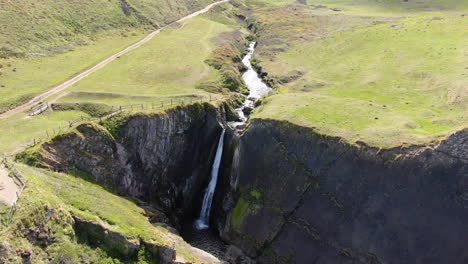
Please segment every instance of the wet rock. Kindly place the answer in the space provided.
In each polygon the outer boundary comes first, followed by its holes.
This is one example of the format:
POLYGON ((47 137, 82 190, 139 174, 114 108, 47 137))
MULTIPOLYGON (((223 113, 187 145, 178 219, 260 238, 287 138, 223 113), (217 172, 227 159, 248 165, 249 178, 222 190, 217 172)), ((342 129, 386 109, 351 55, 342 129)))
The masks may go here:
POLYGON ((242 110, 243 112, 246 116, 251 114, 251 113, 254 109, 255 108, 249 105, 249 106, 246 105, 242 110))

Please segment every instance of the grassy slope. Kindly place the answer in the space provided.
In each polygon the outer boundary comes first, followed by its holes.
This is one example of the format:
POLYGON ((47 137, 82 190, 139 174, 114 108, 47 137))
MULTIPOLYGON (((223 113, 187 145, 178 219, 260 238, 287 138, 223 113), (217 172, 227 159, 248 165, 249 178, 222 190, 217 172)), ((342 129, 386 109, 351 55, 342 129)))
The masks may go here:
MULTIPOLYGON (((64 263, 57 260, 60 255, 64 255, 72 263, 120 263, 109 258, 105 252, 89 248, 86 244, 79 244, 70 224, 72 215, 88 220, 97 222, 109 229, 122 234, 131 239, 140 239, 169 247, 176 246, 178 254, 186 260, 195 263, 202 262, 192 255, 191 247, 179 237, 173 235, 163 228, 153 226, 145 216, 145 211, 133 202, 110 193, 99 186, 76 177, 65 174, 61 174, 17 164, 18 169, 26 176, 29 185, 23 194, 18 205, 19 209, 12 222, 26 222, 31 220, 38 221, 36 211, 46 207, 51 208, 60 213, 58 224, 50 225, 55 231, 55 242, 45 248, 31 243, 25 238, 17 234, 16 225, 10 225, 9 229, 0 229, 0 239, 11 249, 32 249, 35 254, 33 263, 51 263, 49 258, 53 259, 55 263, 64 263)), ((8 256, 13 259, 12 264, 20 259, 13 253, 8 256)), ((2 256, 0 252, 0 261, 2 256)))
POLYGON ((51 87, 64 81, 70 77, 96 64, 111 55, 123 49, 127 46, 135 42, 144 35, 140 32, 136 33, 130 37, 114 36, 103 37, 97 41, 84 46, 75 46, 72 51, 52 56, 38 57, 30 57, 26 59, 11 58, 3 61, 5 65, 11 64, 11 66, 0 69, 2 73, 0 77, 0 112, 8 109, 10 105, 14 105, 23 102, 37 94, 45 91, 45 89, 51 87))
POLYGON ((27 145, 33 143, 33 139, 43 138, 47 138, 46 131, 50 134, 53 134, 54 130, 57 134, 60 126, 64 130, 68 125, 67 120, 75 120, 81 118, 81 116, 88 117, 89 115, 80 111, 58 111, 54 112, 48 112, 32 118, 24 118, 22 114, 17 114, 6 119, 0 120, 0 153, 2 153, 22 150, 27 145))
POLYGON ((78 41, 109 33, 124 33, 129 28, 134 28, 141 25, 151 28, 150 24, 164 25, 200 8, 210 3, 210 0, 197 0, 193 1, 181 0, 177 1, 153 0, 115 0, 111 1, 105 0, 83 1, 61 0, 46 0, 40 1, 28 0, 18 1, 0 0, 0 8, 2 15, 0 19, 0 47, 16 51, 50 52, 53 47, 57 48, 74 41, 78 41))
POLYGON ((124 0, 114 1, 103 0, 93 1, 48 0, 42 1, 14 1, 0 0, 0 113, 22 102, 79 72, 91 66, 142 37, 144 32, 155 29, 150 25, 165 25, 212 2, 208 0, 199 0, 193 1, 183 0, 171 2, 161 0, 147 1, 124 0), (121 4, 126 1, 126 5, 121 4))
MULTIPOLYGON (((223 24, 214 22, 201 16, 185 22, 180 26, 163 31, 160 35, 142 47, 128 54, 113 62, 103 69, 73 86, 68 90, 71 91, 123 94, 129 96, 160 96, 203 93, 203 91, 194 89, 198 82, 219 79, 219 73, 204 62, 208 58, 215 47, 211 39, 221 33, 233 29, 223 24)), ((104 95, 97 101, 107 103, 104 95)), ((67 96, 60 100, 67 101, 67 96)), ((111 99, 115 97, 110 95, 111 99)))
MULTIPOLYGON (((179 27, 165 30, 148 43, 124 56, 70 88, 69 91, 78 91, 60 99, 59 102, 98 102, 117 105, 121 104, 150 103, 161 97, 168 97, 191 94, 206 95, 206 91, 195 89, 198 82, 220 79, 218 72, 204 62, 217 47, 210 39, 223 32, 228 32, 234 30, 234 26, 228 23, 214 22, 219 18, 209 13, 205 16, 196 18, 186 21, 179 27)), ((72 111, 70 112, 61 112, 45 113, 33 118, 24 119, 24 114, 19 114, 0 121, 0 153, 15 151, 32 142, 34 138, 44 137, 46 130, 57 130, 59 126, 66 126, 68 121, 78 118, 82 115, 87 116, 87 113, 72 111)))
MULTIPOLYGON (((321 9, 313 11, 321 21, 329 20, 342 23, 362 17, 356 13, 367 11, 366 19, 383 21, 374 25, 341 31, 339 28, 316 39, 282 37, 280 30, 269 34, 281 40, 287 39, 288 50, 271 56, 267 45, 259 48, 261 64, 270 75, 281 76, 292 70, 299 70, 307 74, 295 82, 282 85, 278 94, 268 99, 268 103, 256 117, 284 119, 303 125, 314 127, 325 133, 342 137, 351 142, 359 140, 382 147, 389 147, 407 143, 424 143, 465 126, 468 122, 467 86, 468 82, 468 48, 466 44, 468 40, 468 19, 452 9, 459 11, 457 1, 429 1, 421 7, 411 3, 406 7, 396 2, 384 1, 382 5, 370 1, 320 0, 313 4, 332 4, 350 12, 326 12, 321 9), (438 8, 442 3, 447 12, 429 13, 421 10, 438 8), (350 17, 340 21, 339 16, 350 17), (400 18, 393 21, 389 17, 400 18)), ((276 20, 282 22, 279 17, 272 17, 273 12, 267 17, 260 17, 267 12, 257 12, 259 21, 276 20)), ((315 32, 326 31, 331 27, 326 23, 318 26, 314 22, 315 32)))

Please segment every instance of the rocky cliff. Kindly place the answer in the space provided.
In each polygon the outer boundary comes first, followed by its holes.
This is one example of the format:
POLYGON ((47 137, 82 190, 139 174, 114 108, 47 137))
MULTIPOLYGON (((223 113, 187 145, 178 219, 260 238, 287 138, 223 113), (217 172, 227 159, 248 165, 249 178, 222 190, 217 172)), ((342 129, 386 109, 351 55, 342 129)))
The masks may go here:
POLYGON ((198 205, 194 205, 194 201, 201 200, 202 190, 208 181, 209 173, 216 143, 222 129, 218 120, 221 120, 219 113, 215 107, 209 104, 196 104, 169 110, 165 113, 155 113, 147 114, 143 113, 118 115, 105 120, 101 125, 85 123, 77 127, 75 131, 56 137, 51 141, 43 144, 39 152, 39 160, 53 170, 65 170, 76 169, 89 173, 95 181, 108 187, 123 195, 139 199, 165 212, 176 227, 181 219, 198 211, 198 205))
MULTIPOLYGON (((301 127, 282 121, 254 119, 240 138, 232 131, 227 131, 221 171, 211 219, 223 240, 240 248, 250 257, 262 263, 468 263, 466 241, 468 214, 468 130, 459 131, 441 142, 430 145, 380 150, 361 142, 351 145, 336 138, 318 134, 313 129, 301 127)), ((122 194, 140 199, 165 212, 175 226, 179 227, 184 219, 192 219, 199 210, 204 188, 207 184, 216 145, 226 113, 226 105, 218 109, 208 103, 175 108, 162 114, 146 113, 116 116, 98 124, 82 124, 73 132, 58 137, 43 145, 33 157, 55 170, 68 170, 75 168, 89 173, 95 181, 110 187, 122 194)))
POLYGON ((439 144, 399 149, 379 150, 362 144, 350 145, 335 138, 321 135, 308 128, 299 127, 290 123, 270 120, 254 120, 238 143, 234 140, 224 163, 233 164, 224 170, 219 192, 227 195, 217 197, 218 228, 223 239, 237 245, 261 263, 428 263, 468 263, 468 249, 465 244, 468 230, 468 130, 455 133, 439 144))

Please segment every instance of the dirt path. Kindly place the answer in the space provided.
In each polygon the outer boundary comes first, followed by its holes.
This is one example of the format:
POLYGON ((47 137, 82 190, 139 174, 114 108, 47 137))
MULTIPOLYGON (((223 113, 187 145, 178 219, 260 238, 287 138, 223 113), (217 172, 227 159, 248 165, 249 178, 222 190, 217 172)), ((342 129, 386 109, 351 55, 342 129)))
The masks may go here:
POLYGON ((6 205, 11 206, 16 202, 17 198, 17 197, 16 193, 20 191, 20 187, 18 186, 13 178, 9 177, 7 169, 3 167, 3 163, 1 166, 0 164, 0 203, 2 203, 6 205))
POLYGON ((4 113, 0 115, 0 119, 8 118, 13 115, 24 111, 43 100, 68 88, 86 77, 102 68, 119 57, 139 47, 150 40, 164 29, 170 26, 175 23, 181 22, 188 19, 195 17, 208 11, 214 6, 226 2, 230 0, 222 0, 209 5, 203 9, 193 13, 159 29, 150 33, 146 37, 135 43, 123 50, 111 56, 97 64, 91 68, 60 84, 43 93, 36 96, 26 103, 4 113))

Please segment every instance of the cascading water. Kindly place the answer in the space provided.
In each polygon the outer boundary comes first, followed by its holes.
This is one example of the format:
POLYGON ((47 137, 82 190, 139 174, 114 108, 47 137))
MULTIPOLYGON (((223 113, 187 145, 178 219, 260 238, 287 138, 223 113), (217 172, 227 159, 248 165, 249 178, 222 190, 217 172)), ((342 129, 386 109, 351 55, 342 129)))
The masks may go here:
POLYGON ((272 89, 265 84, 258 74, 253 68, 251 61, 255 50, 256 42, 251 42, 248 51, 247 55, 242 60, 243 64, 247 67, 247 71, 243 75, 242 77, 246 85, 249 90, 249 94, 244 102, 240 107, 236 108, 236 110, 241 120, 240 122, 231 122, 230 125, 233 128, 241 128, 248 120, 244 112, 247 107, 251 110, 255 108, 255 102, 259 99, 268 95, 271 93, 272 89))
POLYGON ((203 201, 202 207, 199 218, 195 222, 195 228, 199 230, 203 230, 209 228, 209 221, 211 209, 213 198, 217 183, 220 164, 223 152, 224 143, 225 129, 223 129, 219 140, 214 162, 213 163, 211 173, 211 179, 207 188, 205 194, 203 201))
MULTIPOLYGON (((185 226, 182 232, 184 237, 191 245, 202 249, 214 255, 222 260, 226 255, 227 246, 219 237, 216 231, 209 229, 209 223, 212 204, 217 183, 221 160, 223 153, 225 130, 223 130, 219 140, 214 162, 212 166, 210 182, 204 193, 204 197, 201 211, 199 216, 194 223, 190 220, 185 226)), ((229 126, 239 134, 243 131, 251 110, 255 108, 256 101, 261 98, 267 96, 273 90, 264 83, 256 71, 252 68, 251 60, 255 50, 256 42, 251 42, 248 50, 248 54, 243 58, 243 64, 248 68, 242 77, 246 85, 249 90, 249 94, 243 104, 239 106, 236 110, 239 114, 240 122, 229 122, 229 126)))

